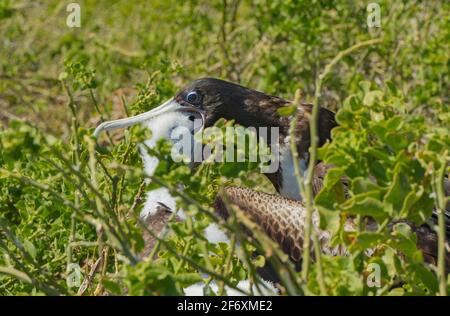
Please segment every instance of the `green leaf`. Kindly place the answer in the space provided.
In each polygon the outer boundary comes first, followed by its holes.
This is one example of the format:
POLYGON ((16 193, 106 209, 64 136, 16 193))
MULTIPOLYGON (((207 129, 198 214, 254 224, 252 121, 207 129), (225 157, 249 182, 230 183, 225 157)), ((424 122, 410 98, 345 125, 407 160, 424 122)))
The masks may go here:
POLYGON ((381 244, 381 243, 384 239, 384 235, 380 233, 367 232, 363 232, 357 235, 357 237, 356 242, 352 244, 352 249, 363 250, 373 248, 381 244))
POLYGON ((403 171, 401 167, 397 165, 394 171, 394 177, 392 183, 389 187, 387 192, 384 198, 384 203, 391 204, 396 215, 399 216, 403 208, 403 204, 406 197, 409 193, 411 188, 409 182, 407 175, 403 171))
POLYGON ((395 85, 392 81, 385 81, 385 85, 387 86, 388 90, 391 94, 391 95, 396 96, 400 96, 400 95, 399 91, 395 85))
POLYGON ((343 109, 342 109, 336 114, 335 118, 338 123, 339 124, 343 126, 350 126, 355 123, 355 116, 351 111, 343 109))
POLYGON ((120 285, 116 282, 111 280, 104 279, 102 282, 103 285, 107 291, 114 295, 123 295, 122 289, 120 285))
POLYGON ((354 215, 370 216, 376 219, 379 223, 383 222, 387 217, 388 219, 389 214, 386 210, 386 205, 382 202, 366 194, 361 194, 358 196, 356 196, 347 204, 351 204, 343 208, 344 211, 354 215))
POLYGON ((184 273, 176 275, 176 280, 178 281, 186 287, 196 283, 202 281, 203 279, 199 273, 184 273))
POLYGON ((405 136, 397 132, 387 132, 384 138, 385 143, 397 152, 406 148, 407 148, 410 143, 405 137, 405 136))
POLYGON ((292 106, 287 106, 281 107, 277 109, 277 113, 281 116, 285 116, 283 117, 294 115, 296 113, 297 109, 296 105, 290 105, 292 106))
POLYGON ((423 262, 423 258, 422 253, 418 250, 416 245, 417 241, 417 237, 408 224, 404 223, 397 223, 393 228, 392 236, 394 237, 389 243, 392 247, 398 250, 405 255, 408 259, 414 262, 423 262))
POLYGON ((0 273, 1 273, 13 276, 14 277, 23 282, 31 284, 32 282, 31 280, 26 273, 23 272, 18 270, 11 267, 6 267, 0 266, 0 273))
POLYGON ((420 282, 428 289, 428 294, 434 295, 438 292, 439 288, 438 281, 436 274, 429 270, 424 266, 421 264, 412 264, 409 270, 411 274, 412 279, 416 282, 416 284, 420 282))
POLYGON ((352 192, 356 195, 360 194, 361 193, 365 193, 371 191, 376 191, 381 193, 382 188, 369 179, 368 179, 361 177, 357 177, 352 180, 352 192))
POLYGON ((375 102, 381 100, 383 97, 383 93, 384 92, 375 90, 376 91, 371 91, 366 93, 363 100, 364 105, 368 106, 372 106, 375 102))
POLYGON ((30 255, 33 259, 36 259, 37 251, 33 243, 28 240, 24 240, 23 243, 23 245, 25 249, 30 255))
POLYGON ((324 188, 315 196, 315 203, 319 211, 320 217, 320 228, 326 230, 333 234, 337 233, 340 227, 340 215, 338 205, 345 201, 343 185, 340 180, 343 173, 343 170, 339 168, 331 168, 325 177, 324 184, 324 188))
POLYGON ((258 256, 254 259, 252 261, 255 267, 260 268, 264 267, 264 266, 266 262, 265 258, 263 258, 265 257, 260 255, 258 256))

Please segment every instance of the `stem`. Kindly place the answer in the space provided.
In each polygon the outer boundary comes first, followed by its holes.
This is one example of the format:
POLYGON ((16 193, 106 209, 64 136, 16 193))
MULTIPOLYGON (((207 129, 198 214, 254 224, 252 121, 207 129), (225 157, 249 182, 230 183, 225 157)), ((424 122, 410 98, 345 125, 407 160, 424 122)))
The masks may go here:
MULTIPOLYGON (((305 191, 304 197, 306 209, 304 242, 303 245, 303 258, 301 275, 303 280, 306 282, 310 266, 310 244, 312 220, 312 214, 314 209, 313 200, 313 192, 312 185, 314 173, 313 172, 317 157, 318 139, 318 120, 320 107, 319 102, 321 91, 322 83, 326 77, 331 71, 334 66, 345 56, 362 47, 377 44, 383 41, 380 39, 375 39, 359 43, 358 43, 336 55, 329 64, 326 65, 323 72, 316 78, 315 93, 313 103, 313 107, 310 122, 310 140, 311 142, 309 151, 310 155, 306 178, 304 183, 305 187, 305 191)), ((317 269, 322 270, 321 266, 317 264, 317 269)))
MULTIPOLYGON (((89 88, 89 94, 96 110, 100 117, 101 121, 102 122, 106 121, 105 120, 103 115, 101 111, 100 110, 98 102, 92 89, 93 88, 89 88)), ((113 145, 113 141, 109 132, 107 130, 106 133, 108 139, 111 145, 112 143, 113 145)))
POLYGON ((316 260, 316 264, 318 268, 317 271, 317 279, 319 286, 321 295, 324 296, 328 295, 326 285, 324 279, 324 275, 323 271, 322 262, 321 251, 319 242, 317 238, 317 235, 315 231, 313 231, 312 235, 315 254, 316 260))
MULTIPOLYGON (((251 261, 251 255, 246 247, 247 241, 241 234, 237 235, 237 240, 241 245, 241 249, 244 256, 244 263, 247 267, 249 274, 249 279, 255 286, 261 296, 262 292, 258 284, 261 283, 259 276, 258 276, 255 268, 251 261)), ((230 220, 232 225, 236 227, 238 222, 236 211, 231 204, 227 204, 231 207, 227 208, 230 210, 230 220)), ((254 296, 253 289, 250 285, 249 290, 251 295, 254 296)))
MULTIPOLYGON (((445 217, 446 199, 444 191, 444 180, 446 167, 448 162, 446 158, 444 158, 439 169, 435 178, 436 196, 437 207, 438 221, 438 228, 437 232, 438 236, 438 253, 437 272, 439 283, 439 296, 447 296, 446 276, 445 269, 445 260, 446 250, 445 248, 446 238, 445 217)), ((447 157, 447 150, 443 156, 443 157, 447 157)))
MULTIPOLYGON (((75 167, 78 171, 80 168, 80 143, 78 135, 78 131, 79 125, 77 114, 77 109, 76 105, 74 101, 73 95, 70 90, 64 82, 65 81, 60 81, 69 99, 68 105, 72 113, 72 135, 75 149, 73 153, 72 160, 75 167)), ((72 264, 73 245, 76 240, 76 212, 72 211, 71 219, 69 240, 67 246, 67 265, 72 264)), ((74 193, 74 206, 78 209, 80 205, 80 201, 79 192, 77 188, 74 193)))
MULTIPOLYGON (((97 160, 95 154, 95 144, 89 137, 85 137, 86 142, 88 143, 89 159, 89 167, 91 175, 91 181, 90 185, 93 189, 94 192, 98 192, 98 186, 96 168, 97 160)), ((130 258, 133 265, 137 263, 137 261, 132 252, 129 248, 129 242, 125 240, 126 235, 121 228, 121 223, 120 223, 114 210, 111 210, 110 214, 111 213, 114 220, 116 220, 117 227, 120 233, 122 238, 119 238, 118 241, 121 245, 125 254, 130 258)), ((104 203, 104 199, 100 193, 95 196, 95 200, 98 212, 103 216, 105 216, 104 205, 108 205, 108 202, 104 203)))
MULTIPOLYGON (((226 276, 230 273, 231 263, 235 249, 236 245, 236 237, 237 236, 233 235, 230 240, 230 246, 229 248, 230 250, 227 256, 225 263, 224 273, 222 273, 226 276)), ((218 293, 219 296, 223 296, 225 284, 223 281, 220 284, 219 288, 218 293)))
MULTIPOLYGON (((192 240, 188 240, 185 245, 183 251, 183 256, 187 256, 187 255, 192 243, 192 240)), ((174 274, 177 275, 180 269, 183 267, 184 261, 181 260, 177 266, 174 271, 174 274)))

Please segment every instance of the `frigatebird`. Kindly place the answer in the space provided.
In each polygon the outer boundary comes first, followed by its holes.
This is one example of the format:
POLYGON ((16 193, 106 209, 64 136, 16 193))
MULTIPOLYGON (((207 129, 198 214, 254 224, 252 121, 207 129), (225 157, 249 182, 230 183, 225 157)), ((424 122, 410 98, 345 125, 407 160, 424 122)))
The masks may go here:
MULTIPOLYGON (((245 127, 278 127, 280 136, 280 166, 277 172, 265 174, 280 195, 269 195, 242 188, 226 189, 225 193, 232 202, 250 215, 281 247, 291 258, 295 263, 300 260, 304 214, 305 210, 300 200, 299 190, 294 173, 292 154, 288 146, 290 118, 278 115, 278 108, 292 104, 292 102, 276 96, 270 95, 233 83, 213 78, 203 78, 194 81, 179 91, 176 95, 160 106, 145 113, 130 118, 102 123, 93 134, 98 135, 101 131, 125 127, 150 120, 171 113, 177 113, 185 117, 201 118, 203 127, 210 127, 221 118, 233 120, 238 124, 245 127)), ((297 150, 304 167, 308 157, 308 151, 310 144, 310 132, 309 128, 312 104, 302 103, 299 107, 299 118, 295 131, 297 138, 297 150)), ((436 233, 424 225, 414 230, 419 234, 418 246, 424 253, 430 262, 434 262, 437 255, 436 246, 436 233)), ((331 130, 337 125, 333 112, 321 107, 318 119, 318 133, 319 147, 331 138, 331 130)), ((226 217, 227 211, 220 195, 215 204, 218 211, 226 217)), ((320 188, 323 177, 323 171, 314 176, 316 191, 320 188)), ((322 242, 322 251, 337 255, 338 250, 329 248, 326 242, 322 242)), ((322 241, 327 241, 329 234, 322 231, 319 237, 322 241)), ((314 221, 315 228, 318 229, 318 217, 314 221)), ((328 168, 324 165, 320 165, 322 171, 328 168)), ((348 224, 350 230, 352 225, 351 218, 348 224)), ((447 225, 447 236, 450 229, 447 225)), ((448 219, 448 210, 446 214, 448 219)))
MULTIPOLYGON (((260 127, 266 128, 279 127, 280 157, 280 167, 276 172, 265 174, 278 192, 284 196, 295 199, 300 199, 298 186, 293 170, 292 154, 289 149, 288 139, 290 119, 279 115, 277 111, 281 107, 289 105, 293 102, 274 96, 270 95, 229 82, 213 78, 202 78, 194 81, 180 91, 173 97, 160 106, 145 113, 129 118, 101 123, 95 131, 94 136, 103 131, 126 127, 139 123, 143 123, 167 113, 175 112, 181 116, 185 116, 193 118, 200 117, 203 122, 203 127, 210 127, 220 118, 234 120, 236 124, 246 127, 253 127, 258 131, 260 127)), ((302 103, 299 108, 299 118, 296 130, 298 136, 297 149, 300 154, 302 161, 308 161, 308 149, 310 145, 309 124, 309 118, 311 114, 312 104, 302 103)), ((334 119, 334 113, 322 107, 319 114, 319 147, 331 138, 331 129, 337 125, 334 119)), ((306 163, 300 164, 306 167, 306 163)))

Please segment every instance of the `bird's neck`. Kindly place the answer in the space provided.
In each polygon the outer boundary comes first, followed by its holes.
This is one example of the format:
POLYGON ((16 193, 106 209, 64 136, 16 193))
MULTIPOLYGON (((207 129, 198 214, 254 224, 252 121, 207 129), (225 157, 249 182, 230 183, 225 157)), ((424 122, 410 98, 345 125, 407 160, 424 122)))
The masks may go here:
MULTIPOLYGON (((264 173, 272 183, 277 191, 283 196, 292 199, 297 200, 301 200, 300 191, 297 179, 295 175, 294 161, 290 144, 291 142, 290 127, 293 117, 280 117, 276 110, 281 105, 287 105, 281 102, 277 105, 266 106, 266 109, 270 108, 270 115, 265 114, 260 107, 253 111, 263 113, 262 116, 271 118, 268 122, 274 126, 279 127, 279 148, 278 152, 279 162, 279 168, 274 172, 264 173)), ((298 109, 297 116, 297 123, 294 130, 296 148, 300 160, 298 162, 301 174, 305 176, 309 159, 309 148, 311 143, 310 130, 310 122, 312 107, 310 104, 302 104, 298 109)), ((318 146, 322 146, 326 141, 331 139, 331 131, 337 124, 334 117, 334 113, 324 108, 320 108, 318 119, 318 146)), ((254 122, 265 122, 262 120, 254 120, 254 122)), ((274 144, 266 144, 272 148, 274 144)), ((240 123, 248 124, 248 122, 237 122, 240 123)))
MULTIPOLYGON (((279 161, 278 168, 276 172, 270 173, 264 173, 274 186, 277 191, 283 196, 295 200, 301 200, 300 189, 296 175, 295 176, 294 159, 289 144, 284 144, 279 151, 279 161)), ((306 174, 308 161, 308 155, 309 154, 305 153, 299 157, 300 161, 298 162, 300 169, 300 173, 303 177, 306 174)))

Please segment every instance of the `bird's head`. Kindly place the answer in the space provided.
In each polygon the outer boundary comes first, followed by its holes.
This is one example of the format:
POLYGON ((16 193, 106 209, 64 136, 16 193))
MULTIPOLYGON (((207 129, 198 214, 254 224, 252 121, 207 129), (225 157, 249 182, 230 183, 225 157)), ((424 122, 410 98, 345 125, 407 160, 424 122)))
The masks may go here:
POLYGON ((171 113, 177 113, 179 118, 187 118, 193 121, 200 118, 202 127, 211 127, 218 119, 222 118, 232 120, 243 126, 264 127, 280 126, 280 118, 277 114, 276 109, 289 103, 289 102, 277 97, 268 95, 233 83, 218 79, 212 78, 203 78, 194 81, 180 90, 176 95, 165 102, 161 105, 147 112, 128 118, 112 121, 105 122, 99 125, 93 135, 98 136, 101 132, 126 127, 140 123, 156 120, 171 113))

